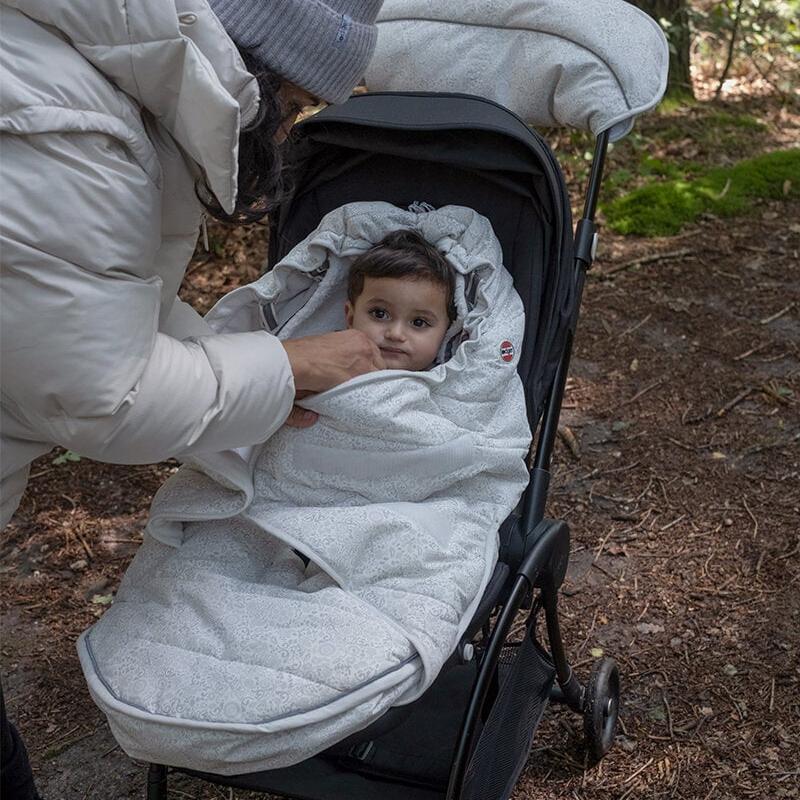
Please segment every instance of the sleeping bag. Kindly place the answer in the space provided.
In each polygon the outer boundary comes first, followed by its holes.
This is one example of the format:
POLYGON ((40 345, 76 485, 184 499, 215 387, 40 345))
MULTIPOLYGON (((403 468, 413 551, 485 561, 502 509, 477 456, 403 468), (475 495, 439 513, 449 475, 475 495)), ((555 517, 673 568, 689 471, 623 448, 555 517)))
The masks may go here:
POLYGON ((343 328, 348 268, 353 259, 395 229, 415 228, 442 252, 455 271, 457 316, 445 338, 436 364, 427 371, 384 370, 363 375, 300 402, 320 415, 317 423, 308 429, 281 428, 265 443, 248 449, 194 457, 163 485, 154 500, 144 542, 124 577, 112 607, 79 639, 78 650, 89 687, 123 749, 134 758, 223 774, 264 770, 300 762, 371 723, 393 705, 412 702, 431 684, 459 641, 481 598, 497 559, 497 529, 517 503, 529 477, 525 462, 530 443, 523 389, 516 367, 524 328, 523 309, 488 221, 468 208, 450 206, 434 210, 416 204, 411 211, 378 202, 349 204, 325 216, 318 228, 259 280, 224 297, 206 318, 218 333, 266 329, 285 339, 343 328))

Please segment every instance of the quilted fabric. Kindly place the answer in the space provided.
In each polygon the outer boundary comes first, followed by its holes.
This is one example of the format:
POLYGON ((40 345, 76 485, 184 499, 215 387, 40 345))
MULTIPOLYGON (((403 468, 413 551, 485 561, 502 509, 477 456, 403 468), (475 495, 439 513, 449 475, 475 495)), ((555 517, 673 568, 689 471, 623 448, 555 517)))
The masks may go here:
POLYGON ((461 92, 482 96, 506 106, 531 124, 545 126, 571 126, 597 133, 609 129, 611 142, 629 133, 636 116, 656 106, 666 89, 669 56, 665 36, 653 18, 623 0, 386 0, 378 19, 378 44, 365 78, 370 90, 461 92))
POLYGON ((302 431, 285 427, 246 456, 228 453, 193 459, 164 485, 153 502, 147 539, 127 573, 113 606, 81 639, 79 650, 91 691, 125 750, 134 757, 222 773, 254 771, 295 763, 368 724, 393 704, 411 702, 428 687, 455 647, 482 594, 497 559, 497 528, 516 504, 528 478, 524 460, 530 441, 522 386, 515 367, 522 343, 523 311, 488 221, 467 208, 451 207, 425 212, 404 211, 383 203, 359 203, 334 211, 270 273, 224 298, 207 319, 221 333, 271 324, 283 338, 342 327, 346 277, 351 259, 395 228, 415 228, 443 251, 456 272, 458 318, 449 331, 438 365, 425 372, 387 370, 361 377, 303 401, 320 415, 316 425, 302 431))

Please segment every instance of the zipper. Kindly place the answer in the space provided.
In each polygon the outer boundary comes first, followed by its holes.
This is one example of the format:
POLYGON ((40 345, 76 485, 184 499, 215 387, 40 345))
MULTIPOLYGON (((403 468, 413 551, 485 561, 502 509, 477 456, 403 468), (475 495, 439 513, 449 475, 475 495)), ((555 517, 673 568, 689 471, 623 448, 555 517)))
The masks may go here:
POLYGON ((201 221, 200 225, 203 244, 204 249, 207 253, 210 251, 208 234, 207 227, 207 214, 203 213, 201 217, 201 221))

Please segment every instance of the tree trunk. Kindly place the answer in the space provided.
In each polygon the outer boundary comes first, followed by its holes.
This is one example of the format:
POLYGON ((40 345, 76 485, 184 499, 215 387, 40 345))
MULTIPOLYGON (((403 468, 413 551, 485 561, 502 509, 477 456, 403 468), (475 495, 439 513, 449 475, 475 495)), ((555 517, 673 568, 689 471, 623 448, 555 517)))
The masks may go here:
POLYGON ((668 94, 675 96, 694 96, 690 70, 690 50, 692 37, 686 0, 628 0, 646 12, 660 23, 665 30, 670 45, 670 61, 668 87, 668 94))

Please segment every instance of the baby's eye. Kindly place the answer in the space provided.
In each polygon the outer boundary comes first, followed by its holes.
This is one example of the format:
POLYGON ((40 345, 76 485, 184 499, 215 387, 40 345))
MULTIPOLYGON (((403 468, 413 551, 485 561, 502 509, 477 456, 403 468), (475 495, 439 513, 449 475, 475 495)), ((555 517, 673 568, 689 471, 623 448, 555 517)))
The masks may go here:
POLYGON ((381 308, 372 308, 368 313, 374 318, 378 320, 384 320, 388 318, 388 313, 385 309, 381 308))
POLYGON ((417 328, 422 328, 429 327, 430 323, 426 320, 422 318, 417 318, 412 321, 412 325, 417 328))

